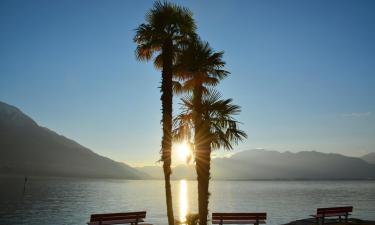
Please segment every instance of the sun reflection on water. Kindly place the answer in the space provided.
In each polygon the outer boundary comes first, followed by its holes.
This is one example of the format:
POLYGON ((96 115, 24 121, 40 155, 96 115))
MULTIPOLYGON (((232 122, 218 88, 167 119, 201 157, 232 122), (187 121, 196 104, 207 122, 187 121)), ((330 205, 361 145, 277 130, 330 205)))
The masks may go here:
POLYGON ((185 180, 180 180, 179 200, 179 218, 180 222, 184 223, 186 222, 186 218, 188 211, 188 194, 187 189, 188 191, 187 185, 187 181, 185 180))

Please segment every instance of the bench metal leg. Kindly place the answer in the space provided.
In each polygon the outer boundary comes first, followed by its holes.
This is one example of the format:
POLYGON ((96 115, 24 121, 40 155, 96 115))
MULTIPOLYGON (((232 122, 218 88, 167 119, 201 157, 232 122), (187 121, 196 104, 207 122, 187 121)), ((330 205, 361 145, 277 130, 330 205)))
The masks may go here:
POLYGON ((316 217, 316 224, 319 225, 324 225, 324 217, 316 217))

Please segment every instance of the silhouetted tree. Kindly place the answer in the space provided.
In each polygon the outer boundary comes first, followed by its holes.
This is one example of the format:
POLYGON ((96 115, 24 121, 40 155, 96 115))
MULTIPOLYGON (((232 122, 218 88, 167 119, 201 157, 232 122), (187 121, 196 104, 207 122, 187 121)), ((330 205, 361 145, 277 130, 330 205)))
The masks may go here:
POLYGON ((167 211, 169 225, 173 225, 174 223, 170 178, 171 172, 171 155, 172 141, 171 137, 172 125, 172 111, 173 83, 172 79, 173 75, 173 66, 177 52, 181 44, 189 38, 189 36, 193 36, 196 28, 195 21, 193 20, 191 11, 185 8, 172 3, 156 1, 150 11, 146 13, 146 23, 141 24, 136 30, 136 34, 133 40, 137 43, 136 54, 137 60, 146 61, 151 60, 155 54, 159 54, 154 57, 154 64, 157 68, 162 70, 161 92, 162 112, 162 118, 163 134, 161 148, 161 161, 163 161, 163 168, 165 179, 165 184, 167 211))
MULTIPOLYGON (((209 185, 210 173, 211 151, 215 149, 223 148, 227 150, 233 150, 232 142, 236 144, 248 136, 244 131, 238 129, 238 121, 232 117, 240 112, 240 107, 236 105, 232 104, 232 99, 221 100, 221 96, 218 92, 206 90, 208 91, 202 96, 202 100, 200 105, 201 121, 199 127, 202 136, 199 142, 199 146, 195 146, 195 152, 196 166, 198 177, 199 212, 199 221, 200 225, 206 225, 207 221, 209 197, 209 185)), ((194 131, 196 130, 196 126, 194 116, 196 109, 195 110, 194 96, 190 95, 182 98, 182 112, 174 118, 174 123, 175 127, 174 134, 177 139, 185 138, 187 127, 194 131)))
POLYGON ((192 101, 193 105, 191 118, 194 125, 194 141, 196 161, 196 166, 198 185, 198 198, 199 220, 201 225, 206 225, 208 212, 208 183, 206 186, 207 174, 206 167, 202 166, 207 164, 206 158, 208 149, 206 147, 209 140, 207 137, 208 134, 204 128, 204 124, 202 120, 203 113, 202 108, 202 99, 203 95, 208 93, 208 86, 215 86, 230 73, 223 69, 226 63, 222 60, 223 52, 214 52, 207 42, 203 42, 197 38, 193 38, 184 47, 179 55, 174 69, 178 79, 184 83, 175 83, 174 87, 176 92, 190 92, 192 95, 192 101))

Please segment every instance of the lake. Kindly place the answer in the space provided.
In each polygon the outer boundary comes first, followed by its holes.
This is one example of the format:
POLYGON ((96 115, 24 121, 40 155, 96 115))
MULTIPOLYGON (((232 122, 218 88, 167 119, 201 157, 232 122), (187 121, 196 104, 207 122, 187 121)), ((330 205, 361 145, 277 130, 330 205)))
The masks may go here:
MULTIPOLYGON (((0 225, 15 225, 22 224, 35 225, 60 224, 58 225, 85 224, 88 220, 91 213, 138 211, 147 210, 147 221, 156 225, 167 225, 164 192, 164 180, 120 180, 29 177, 24 195, 23 193, 23 177, 0 177, 0 225)), ((317 207, 354 205, 353 217, 375 220, 375 181, 212 181, 210 188, 211 195, 210 200, 210 212, 258 212, 263 211, 268 213, 268 224, 274 225, 286 223, 293 220, 305 218, 314 213, 317 207)), ((188 212, 197 212, 197 200, 196 181, 189 181, 181 180, 172 182, 175 218, 183 219, 188 212)))

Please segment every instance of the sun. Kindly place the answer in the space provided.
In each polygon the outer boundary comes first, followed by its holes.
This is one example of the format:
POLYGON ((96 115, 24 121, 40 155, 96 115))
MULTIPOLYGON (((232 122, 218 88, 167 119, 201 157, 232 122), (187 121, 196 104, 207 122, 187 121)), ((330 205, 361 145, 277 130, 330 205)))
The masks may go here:
POLYGON ((185 161, 187 161, 188 158, 191 154, 191 150, 188 144, 189 143, 183 142, 179 144, 178 143, 177 149, 178 155, 180 159, 180 160, 185 161))

